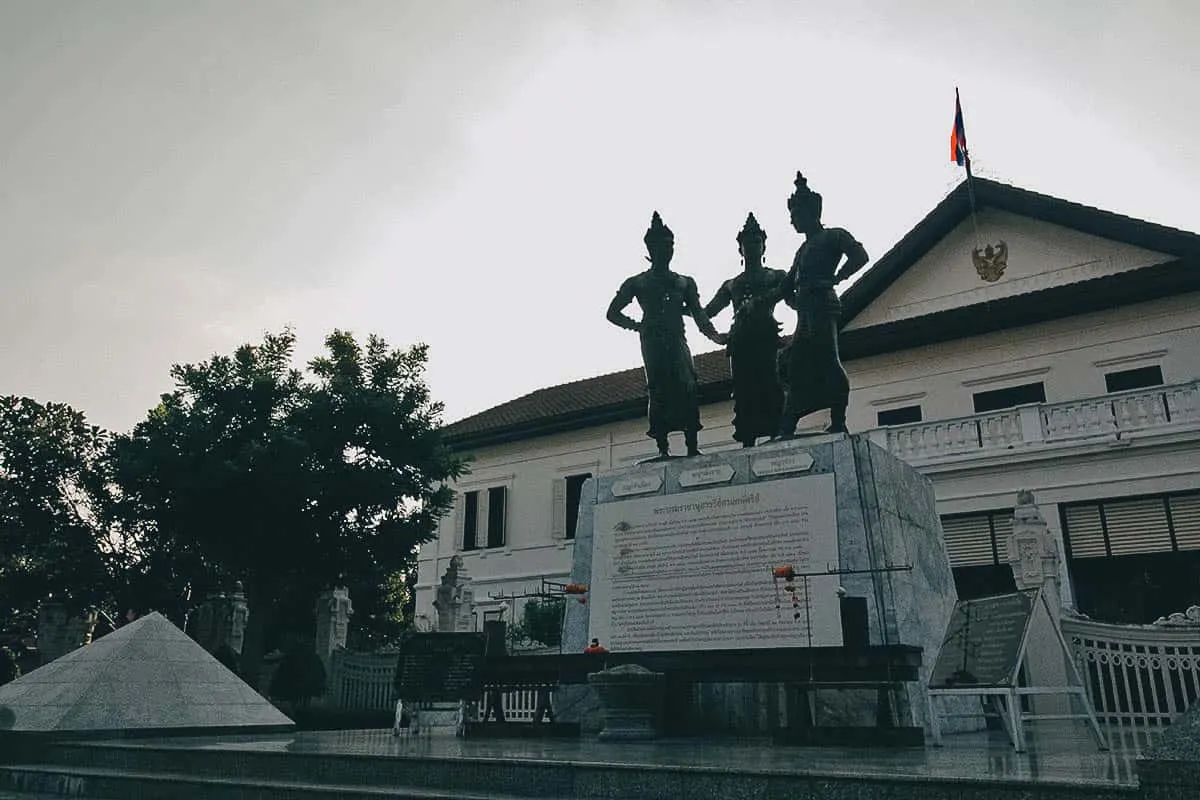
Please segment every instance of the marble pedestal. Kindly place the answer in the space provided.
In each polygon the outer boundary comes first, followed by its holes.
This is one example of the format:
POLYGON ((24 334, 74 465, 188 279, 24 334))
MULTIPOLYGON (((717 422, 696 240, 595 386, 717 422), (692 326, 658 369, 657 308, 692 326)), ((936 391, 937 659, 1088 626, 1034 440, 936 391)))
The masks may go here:
POLYGON ((659 715, 662 695, 662 675, 636 665, 622 665, 588 675, 588 682, 598 695, 604 723, 599 735, 601 740, 628 741, 651 739, 657 736, 655 722, 659 715))
MULTIPOLYGON (((833 491, 823 495, 835 509, 813 509, 836 523, 822 536, 837 536, 837 581, 847 597, 860 599, 867 607, 867 642, 871 645, 914 645, 924 648, 923 682, 929 676, 957 598, 931 483, 913 468, 861 435, 817 435, 746 449, 640 465, 604 473, 584 485, 574 546, 573 583, 593 584, 593 560, 612 556, 594 553, 596 518, 600 507, 636 498, 678 496, 678 502, 702 501, 732 487, 754 488, 771 482, 804 478, 833 479, 833 491)), ((747 691, 748 687, 698 685, 695 708, 697 728, 753 731, 787 723, 786 706, 778 689, 747 691), (721 718, 699 718, 706 708, 721 718)), ((818 697, 818 724, 857 724, 874 704, 874 694, 859 701, 848 695, 823 692, 818 697)), ((562 687, 559 720, 580 722, 584 730, 596 730, 596 702, 585 687, 562 687)), ((595 606, 570 603, 564 630, 564 652, 581 652, 596 633, 589 616, 595 606)), ((898 726, 924 726, 928 705, 921 685, 910 684, 897 691, 893 702, 898 726)), ((705 575, 705 565, 697 563, 696 574, 705 575)))

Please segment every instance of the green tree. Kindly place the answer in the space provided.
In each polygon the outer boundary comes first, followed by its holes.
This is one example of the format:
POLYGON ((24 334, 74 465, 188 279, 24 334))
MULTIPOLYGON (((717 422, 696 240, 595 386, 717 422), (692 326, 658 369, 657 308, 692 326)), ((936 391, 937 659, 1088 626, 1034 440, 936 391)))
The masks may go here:
POLYGON ((19 664, 15 656, 8 647, 0 647, 0 686, 10 682, 20 676, 21 672, 19 664))
POLYGON ((521 622, 514 633, 535 643, 539 643, 549 647, 555 647, 560 645, 565 604, 561 598, 540 600, 532 599, 525 603, 522 611, 521 622))
POLYGON ((295 647, 286 653, 272 676, 268 693, 272 698, 306 706, 309 700, 324 694, 326 687, 326 676, 324 666, 319 657, 311 648, 295 647))
POLYGON ((435 537, 437 521, 450 507, 453 495, 444 482, 460 474, 461 464, 444 445, 440 430, 441 405, 431 401, 423 376, 428 350, 423 344, 396 351, 374 335, 362 347, 349 332, 335 331, 325 341, 326 353, 310 362, 308 375, 293 367, 295 336, 288 330, 196 365, 176 365, 171 372, 177 387, 127 436, 117 437, 113 449, 113 474, 122 519, 159 553, 185 553, 190 560, 174 581, 191 574, 193 586, 211 580, 243 580, 250 609, 240 673, 253 682, 258 676, 267 635, 282 604, 313 603, 320 588, 337 584, 385 591, 389 576, 408 565, 417 546, 435 537))
POLYGON ((34 627, 38 604, 52 596, 74 610, 101 603, 109 592, 111 560, 118 548, 114 541, 105 537, 97 518, 94 500, 103 490, 102 460, 110 435, 87 423, 83 414, 64 404, 43 404, 26 397, 0 396, 0 627, 23 635, 34 627))

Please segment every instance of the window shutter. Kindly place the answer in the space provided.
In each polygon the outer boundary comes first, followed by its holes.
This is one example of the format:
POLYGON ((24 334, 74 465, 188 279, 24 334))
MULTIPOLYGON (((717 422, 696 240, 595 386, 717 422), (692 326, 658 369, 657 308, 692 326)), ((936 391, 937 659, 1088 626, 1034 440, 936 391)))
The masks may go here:
POLYGON ((476 548, 483 549, 488 547, 488 534, 490 522, 490 502, 489 491, 486 489, 481 489, 477 492, 478 500, 478 509, 476 517, 476 548))
POLYGON ((508 544, 506 526, 508 513, 507 492, 507 486, 489 488, 488 493, 487 527, 487 547, 492 548, 502 547, 508 544))
POLYGON ((1175 534, 1176 543, 1179 550, 1200 550, 1200 494, 1188 494, 1186 495, 1176 495, 1169 498, 1171 518, 1175 534))
POLYGON ((554 478, 552 484, 551 509, 551 535, 553 540, 562 540, 566 538, 566 496, 567 482, 565 478, 554 478))
POLYGON ((1127 501, 1107 502, 1103 504, 1110 549, 1113 556, 1153 552, 1170 552, 1172 548, 1164 498, 1158 497, 1127 501))
POLYGON ((462 552, 464 544, 465 508, 465 494, 461 491, 456 491, 451 519, 453 535, 453 547, 456 552, 462 552))
POLYGON ((1106 548, 1098 503, 1089 505, 1067 506, 1064 511, 1065 535, 1072 558, 1104 557, 1108 555, 1106 548))
POLYGON ((988 513, 978 515, 943 517, 942 522, 944 538, 952 567, 995 565, 995 560, 992 545, 992 536, 988 513))

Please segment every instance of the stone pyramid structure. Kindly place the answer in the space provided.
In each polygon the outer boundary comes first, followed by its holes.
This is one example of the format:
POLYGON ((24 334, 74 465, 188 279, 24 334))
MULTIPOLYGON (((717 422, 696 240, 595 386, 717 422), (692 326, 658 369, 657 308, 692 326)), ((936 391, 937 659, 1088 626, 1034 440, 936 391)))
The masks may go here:
POLYGON ((197 732, 239 729, 255 732, 293 728, 293 722, 160 613, 153 612, 0 687, 0 732, 53 734, 74 732, 117 735, 135 732, 197 732))

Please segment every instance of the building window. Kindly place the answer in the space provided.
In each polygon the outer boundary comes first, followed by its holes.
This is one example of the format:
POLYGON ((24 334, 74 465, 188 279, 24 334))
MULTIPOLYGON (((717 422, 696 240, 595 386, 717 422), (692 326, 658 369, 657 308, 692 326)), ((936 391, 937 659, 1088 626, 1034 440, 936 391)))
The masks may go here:
POLYGON ((1157 365, 1151 366, 1113 372, 1105 374, 1106 391, 1110 393, 1163 385, 1164 383, 1161 367, 1157 365))
POLYGON ((877 423, 879 427, 917 423, 922 422, 922 411, 920 405, 911 405, 892 409, 882 410, 877 413, 877 423))
POLYGON ((469 491, 464 494, 464 506, 462 540, 462 549, 466 551, 478 549, 478 543, 479 491, 469 491))
POLYGON ((487 528, 487 548, 496 548, 505 546, 506 498, 506 487, 488 488, 487 528))
POLYGON ((1060 506, 1060 516, 1076 604, 1080 611, 1104 622, 1144 624, 1195 603, 1194 588, 1200 581, 1200 493, 1192 492, 1085 502, 1060 506))
POLYGON ((941 518, 944 539, 951 564, 959 600, 973 599, 1015 591, 1015 582, 1006 559, 1006 539, 1012 531, 1012 509, 1005 509, 974 514, 950 515, 941 518))
POLYGON ((591 473, 578 474, 566 477, 565 538, 569 540, 575 537, 583 486, 587 479, 591 478, 591 473))
POLYGON ((1005 409, 1027 404, 1042 403, 1046 401, 1044 386, 1043 382, 1037 382, 1000 389, 981 392, 973 394, 974 412, 981 413, 1005 409))

